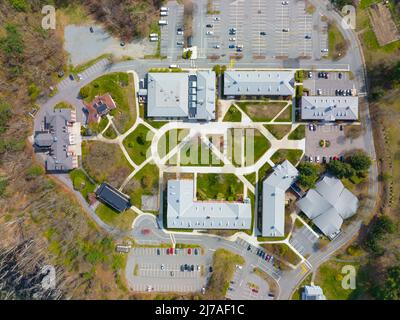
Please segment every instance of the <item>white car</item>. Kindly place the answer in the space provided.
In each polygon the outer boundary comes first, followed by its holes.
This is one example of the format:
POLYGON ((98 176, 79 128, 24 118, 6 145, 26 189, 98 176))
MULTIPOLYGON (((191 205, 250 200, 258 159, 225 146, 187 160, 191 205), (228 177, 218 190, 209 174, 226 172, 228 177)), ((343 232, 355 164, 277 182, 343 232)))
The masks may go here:
POLYGON ((320 156, 316 156, 315 158, 315 162, 319 163, 320 161, 320 156))
POLYGON ((78 80, 82 80, 83 78, 84 77, 80 74, 77 74, 77 76, 78 80))
POLYGON ((229 37, 229 41, 236 41, 236 38, 235 37, 231 37, 230 39, 229 37))
POLYGON ((288 1, 282 1, 282 5, 288 5, 289 4, 288 1))
POLYGON ((185 33, 182 31, 177 31, 177 35, 183 35, 185 33))
POLYGON ((220 21, 220 17, 216 17, 215 16, 214 21, 220 21))
POLYGON ((317 89, 317 95, 321 95, 322 94, 322 90, 321 89, 317 89))
POLYGON ((220 49, 220 45, 214 45, 215 50, 216 49, 220 49))
POLYGON ((161 266, 161 270, 164 270, 165 269, 165 265, 163 263, 161 266))
POLYGON ((215 33, 212 31, 206 31, 206 35, 212 35, 215 33))
POLYGON ((180 46, 184 45, 184 42, 183 41, 179 41, 178 40, 177 45, 180 46))
POLYGON ((321 52, 325 53, 329 51, 329 50, 325 48, 326 49, 322 49, 321 52))

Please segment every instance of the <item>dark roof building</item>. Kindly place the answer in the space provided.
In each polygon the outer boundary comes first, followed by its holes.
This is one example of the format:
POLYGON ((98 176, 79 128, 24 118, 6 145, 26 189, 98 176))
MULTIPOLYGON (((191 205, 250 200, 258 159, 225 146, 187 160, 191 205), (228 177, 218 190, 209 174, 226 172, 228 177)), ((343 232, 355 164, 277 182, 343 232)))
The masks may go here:
POLYGON ((109 113, 112 110, 116 108, 116 105, 114 101, 109 93, 107 93, 101 96, 96 96, 93 101, 89 103, 85 103, 85 106, 88 112, 87 124, 88 123, 95 123, 99 122, 100 118, 105 115, 109 113))
POLYGON ((65 172, 78 167, 78 158, 81 154, 81 146, 80 123, 76 121, 76 115, 75 110, 67 109, 54 109, 56 110, 46 112, 43 122, 43 127, 41 131, 35 131, 34 146, 36 151, 47 154, 45 166, 48 172, 65 172))
POLYGON ((120 213, 126 210, 131 207, 130 198, 119 191, 117 189, 106 183, 102 183, 98 189, 96 191, 96 195, 98 199, 120 213))

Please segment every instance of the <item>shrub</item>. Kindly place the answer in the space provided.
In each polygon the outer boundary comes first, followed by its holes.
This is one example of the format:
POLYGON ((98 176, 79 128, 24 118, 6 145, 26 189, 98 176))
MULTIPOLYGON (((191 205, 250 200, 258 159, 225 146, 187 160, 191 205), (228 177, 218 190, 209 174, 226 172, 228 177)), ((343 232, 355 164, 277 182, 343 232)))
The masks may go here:
POLYGON ((350 156, 348 160, 349 164, 357 171, 367 171, 371 165, 371 163, 372 163, 370 158, 368 155, 361 151, 358 152, 350 156))

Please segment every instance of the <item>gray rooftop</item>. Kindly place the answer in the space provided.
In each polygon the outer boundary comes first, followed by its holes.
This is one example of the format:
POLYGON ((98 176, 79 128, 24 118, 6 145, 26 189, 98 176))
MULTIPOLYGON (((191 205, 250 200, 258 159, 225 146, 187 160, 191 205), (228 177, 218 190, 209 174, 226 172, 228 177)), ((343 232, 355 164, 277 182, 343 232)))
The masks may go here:
POLYGON ((345 120, 349 120, 353 121, 358 119, 358 97, 356 96, 303 96, 301 102, 301 116, 303 120, 321 120, 328 121, 345 120))
POLYGON ((40 151, 47 152, 46 163, 46 171, 67 171, 77 167, 78 163, 77 156, 81 154, 80 124, 76 122, 76 118, 75 111, 70 109, 56 109, 51 111, 47 111, 44 118, 44 130, 36 132, 34 140, 36 148, 40 151))
POLYGON ((343 220, 352 216, 356 213, 358 206, 358 199, 349 190, 345 188, 340 180, 333 177, 326 176, 316 184, 316 188, 308 191, 307 195, 298 201, 297 205, 300 210, 304 212, 325 235, 332 239, 339 233, 343 220))
POLYGON ((298 173, 297 169, 286 159, 282 164, 276 166, 273 173, 267 178, 263 182, 262 217, 262 236, 269 237, 277 237, 284 236, 285 214, 285 192, 294 182, 297 179, 298 173))
POLYGON ((309 285, 311 286, 304 286, 304 288, 302 294, 302 300, 326 300, 326 298, 321 287, 313 285, 309 285))
POLYGON ((283 96, 289 96, 294 94, 294 71, 225 71, 224 76, 224 95, 231 95, 235 96, 242 95, 283 96))
POLYGON ((194 229, 250 229, 252 217, 251 204, 249 198, 242 202, 210 201, 195 201, 194 184, 193 180, 169 180, 167 188, 167 200, 168 204, 167 209, 167 228, 194 229))
POLYGON ((211 120, 215 119, 215 101, 216 87, 215 72, 210 70, 205 71, 187 72, 148 73, 147 104, 147 116, 160 118, 184 118, 200 120, 211 120))

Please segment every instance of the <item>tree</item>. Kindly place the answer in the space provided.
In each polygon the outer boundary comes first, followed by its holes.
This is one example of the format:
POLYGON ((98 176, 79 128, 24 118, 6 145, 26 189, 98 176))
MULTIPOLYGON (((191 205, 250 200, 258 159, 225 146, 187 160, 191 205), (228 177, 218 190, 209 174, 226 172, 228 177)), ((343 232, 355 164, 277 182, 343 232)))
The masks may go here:
POLYGON ((343 178, 348 178, 352 176, 356 173, 355 171, 350 164, 336 160, 332 160, 334 161, 330 161, 327 165, 327 169, 329 173, 335 176, 340 179, 343 178))
POLYGON ((8 127, 8 122, 10 119, 12 114, 11 113, 11 107, 8 103, 1 101, 0 102, 0 134, 4 133, 5 132, 7 127, 8 127))
POLYGON ((319 172, 317 166, 307 162, 308 163, 301 163, 298 168, 299 173, 299 177, 298 180, 299 184, 306 188, 312 188, 315 186, 315 182, 317 181, 319 176, 319 172))
POLYGON ((399 265, 388 268, 387 271, 386 279, 383 285, 373 288, 372 293, 377 299, 384 300, 400 300, 400 266, 399 265))
POLYGON ((367 171, 371 165, 371 162, 372 164, 370 157, 365 153, 360 151, 350 156, 348 160, 349 163, 352 167, 354 169, 357 171, 367 171))

